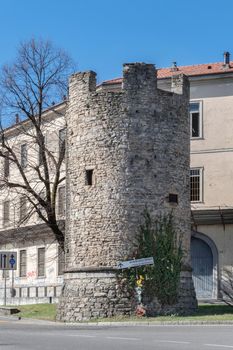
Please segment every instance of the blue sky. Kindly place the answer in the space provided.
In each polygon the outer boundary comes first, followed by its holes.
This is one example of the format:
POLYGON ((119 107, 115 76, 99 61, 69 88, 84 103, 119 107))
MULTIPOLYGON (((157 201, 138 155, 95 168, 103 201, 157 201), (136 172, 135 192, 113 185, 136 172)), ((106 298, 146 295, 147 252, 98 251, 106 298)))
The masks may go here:
POLYGON ((32 36, 49 39, 69 53, 77 63, 78 70, 93 70, 97 72, 99 81, 121 76, 122 64, 128 62, 141 61, 155 63, 158 67, 170 66, 173 60, 180 65, 186 65, 221 61, 223 52, 227 50, 233 53, 232 25, 233 1, 185 0, 64 0, 0 0, 0 6, 0 65, 13 60, 15 56, 17 46, 20 41, 29 40, 32 36))

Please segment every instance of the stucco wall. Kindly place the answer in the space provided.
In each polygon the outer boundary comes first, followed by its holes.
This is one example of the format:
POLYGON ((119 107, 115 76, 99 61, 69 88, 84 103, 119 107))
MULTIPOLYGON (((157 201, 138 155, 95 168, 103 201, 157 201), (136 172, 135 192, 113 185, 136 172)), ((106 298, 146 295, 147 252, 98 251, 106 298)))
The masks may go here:
MULTIPOLYGON (((12 271, 9 271, 9 276, 6 280, 7 292, 7 304, 19 304, 43 302, 56 302, 60 296, 63 280, 63 275, 58 275, 58 246, 56 242, 48 236, 48 238, 40 239, 32 239, 33 235, 28 234, 28 238, 24 241, 0 245, 0 251, 13 251, 17 252, 18 261, 17 268, 13 273, 13 281, 12 279, 12 271), (42 277, 38 277, 38 248, 45 248, 45 275, 42 277), (19 269, 20 259, 20 250, 26 250, 26 277, 20 277, 19 269), (11 298, 10 290, 12 287, 12 282, 13 282, 13 286, 16 290, 16 297, 11 298)), ((3 277, 3 272, 0 270, 0 304, 4 304, 4 290, 5 280, 3 277)))
POLYGON ((233 206, 233 200, 231 190, 233 186, 233 139, 232 135, 233 125, 233 81, 228 79, 211 80, 207 83, 195 82, 191 85, 191 101, 198 100, 202 102, 202 113, 203 135, 202 139, 191 139, 191 167, 203 167, 203 203, 195 203, 195 208, 200 208, 218 206, 224 207, 233 206))

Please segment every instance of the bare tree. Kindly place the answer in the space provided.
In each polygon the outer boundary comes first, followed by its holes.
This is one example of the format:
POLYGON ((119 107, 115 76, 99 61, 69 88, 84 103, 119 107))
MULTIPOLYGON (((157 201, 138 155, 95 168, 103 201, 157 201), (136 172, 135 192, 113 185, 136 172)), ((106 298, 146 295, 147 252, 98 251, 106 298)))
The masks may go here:
MULTIPOLYGON (((1 115, 2 115, 0 133, 0 158, 5 169, 0 174, 0 188, 5 191, 5 197, 11 200, 20 196, 27 200, 28 207, 27 214, 23 212, 22 205, 25 209, 25 200, 21 199, 20 210, 25 216, 20 215, 18 224, 24 224, 28 217, 36 213, 51 229, 60 246, 64 250, 64 234, 59 224, 56 211, 56 199, 59 187, 65 178, 62 168, 65 155, 65 141, 64 132, 60 134, 59 149, 51 149, 50 141, 46 142, 45 134, 49 124, 54 133, 58 131, 57 120, 64 114, 65 104, 65 97, 67 93, 67 76, 71 74, 73 65, 69 56, 63 51, 54 47, 51 42, 33 39, 28 42, 23 43, 19 46, 17 58, 13 64, 3 66, 0 77, 1 115), (9 120, 15 115, 17 124, 9 127, 9 120), (9 176, 9 163, 14 172, 18 176, 9 176), (26 144, 21 143, 25 138, 26 144), (31 153, 31 156, 27 156, 27 152, 31 153)), ((61 123, 65 132, 64 117, 61 123)))
POLYGON ((228 268, 223 269, 222 274, 222 279, 220 287, 220 291, 222 299, 226 304, 232 307, 233 307, 233 269, 232 267, 228 267, 228 268))

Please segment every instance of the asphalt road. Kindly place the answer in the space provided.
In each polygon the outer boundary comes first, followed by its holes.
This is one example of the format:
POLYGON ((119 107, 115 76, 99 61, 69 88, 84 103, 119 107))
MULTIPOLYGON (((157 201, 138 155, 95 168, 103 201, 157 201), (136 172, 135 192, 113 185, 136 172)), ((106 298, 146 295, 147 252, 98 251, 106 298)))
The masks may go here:
POLYGON ((145 350, 149 349, 164 350, 192 350, 233 349, 233 326, 217 325, 211 326, 207 325, 195 326, 197 325, 185 326, 118 326, 80 326, 41 324, 43 323, 31 324, 22 320, 13 322, 5 320, 0 320, 0 350, 35 350, 39 349, 48 350, 93 350, 145 350))

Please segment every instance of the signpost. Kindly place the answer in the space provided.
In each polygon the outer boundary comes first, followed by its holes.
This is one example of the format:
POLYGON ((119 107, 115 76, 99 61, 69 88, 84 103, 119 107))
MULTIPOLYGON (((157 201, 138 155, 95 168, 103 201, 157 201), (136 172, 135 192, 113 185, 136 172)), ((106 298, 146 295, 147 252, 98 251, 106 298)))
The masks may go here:
MULTIPOLYGON (((152 257, 147 257, 149 258, 144 258, 131 260, 118 262, 117 267, 119 269, 136 268, 140 266, 150 265, 154 265, 154 258, 152 257)), ((142 300, 142 285, 140 284, 139 286, 139 283, 135 290, 138 302, 138 307, 140 307, 144 312, 145 313, 145 309, 143 309, 143 305, 141 304, 142 300)), ((137 268, 136 270, 136 276, 137 274, 137 268)), ((140 282, 142 282, 141 280, 140 282)), ((137 277, 138 279, 138 276, 137 277)))
POLYGON ((3 270, 16 270, 17 268, 17 252, 7 251, 0 251, 0 269, 3 270))
POLYGON ((17 252, 9 251, 0 251, 0 270, 3 270, 4 272, 5 283, 4 284, 4 305, 6 305, 6 271, 8 270, 12 270, 12 289, 13 291, 14 281, 14 270, 18 269, 17 268, 17 252))
POLYGON ((123 269, 135 267, 146 265, 154 265, 154 259, 153 257, 149 257, 147 258, 143 258, 139 259, 131 260, 126 261, 118 262, 117 267, 119 269, 123 269))

